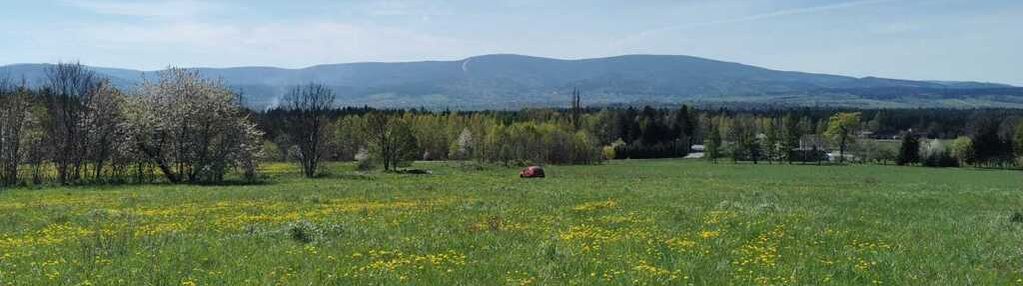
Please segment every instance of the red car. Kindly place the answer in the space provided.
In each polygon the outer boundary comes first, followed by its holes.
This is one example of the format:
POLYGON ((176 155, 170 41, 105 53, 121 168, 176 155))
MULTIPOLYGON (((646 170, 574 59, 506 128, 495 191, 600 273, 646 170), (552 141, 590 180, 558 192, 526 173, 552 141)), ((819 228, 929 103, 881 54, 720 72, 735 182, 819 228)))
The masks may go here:
POLYGON ((544 178, 545 174, 543 168, 538 166, 530 166, 523 169, 520 172, 520 178, 544 178))

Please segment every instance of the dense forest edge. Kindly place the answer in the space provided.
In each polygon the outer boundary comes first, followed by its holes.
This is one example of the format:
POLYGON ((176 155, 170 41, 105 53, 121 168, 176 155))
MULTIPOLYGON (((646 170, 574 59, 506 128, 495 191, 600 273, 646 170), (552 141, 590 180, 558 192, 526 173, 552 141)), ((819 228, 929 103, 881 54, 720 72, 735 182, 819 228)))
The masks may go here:
POLYGON ((0 77, 0 186, 16 186, 58 184, 167 183, 218 184, 234 182, 259 183, 259 162, 285 161, 298 163, 306 177, 320 177, 324 161, 357 161, 359 170, 382 169, 389 172, 403 172, 414 160, 446 160, 462 162, 468 169, 480 164, 519 166, 551 164, 597 164, 612 159, 691 158, 730 163, 887 164, 946 167, 1017 168, 1023 163, 1023 109, 863 109, 816 107, 786 108, 762 107, 621 106, 585 107, 585 93, 572 91, 570 108, 529 108, 511 111, 458 111, 417 108, 407 109, 341 108, 337 93, 323 84, 311 83, 291 87, 277 107, 256 111, 245 107, 245 96, 221 81, 205 77, 197 70, 170 68, 128 90, 119 88, 81 64, 58 64, 48 69, 38 88, 10 77, 0 77))

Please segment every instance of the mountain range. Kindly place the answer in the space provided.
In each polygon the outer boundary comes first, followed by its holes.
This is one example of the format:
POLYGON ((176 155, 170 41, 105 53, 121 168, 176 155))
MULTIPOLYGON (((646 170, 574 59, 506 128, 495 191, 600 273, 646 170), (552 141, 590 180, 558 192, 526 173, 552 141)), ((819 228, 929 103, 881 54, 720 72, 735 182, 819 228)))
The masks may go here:
MULTIPOLYGON (((508 109, 543 106, 567 106, 573 90, 580 90, 584 105, 653 104, 743 105, 764 106, 824 106, 876 108, 950 107, 954 108, 991 107, 1023 108, 1023 88, 997 83, 903 80, 872 77, 861 78, 837 75, 775 70, 742 64, 681 55, 630 55, 602 58, 566 60, 507 54, 497 54, 472 57, 456 61, 373 62, 321 65, 298 69, 267 67, 195 68, 204 76, 223 79, 230 87, 244 92, 247 104, 254 108, 274 107, 283 94, 296 85, 314 82, 327 85, 336 92, 338 105, 349 106, 450 108, 455 109, 508 109)), ((113 68, 89 67, 121 88, 132 88, 146 77, 153 78, 156 72, 113 68)), ((41 85, 50 64, 17 64, 0 66, 0 74, 24 79, 31 85, 41 85)))

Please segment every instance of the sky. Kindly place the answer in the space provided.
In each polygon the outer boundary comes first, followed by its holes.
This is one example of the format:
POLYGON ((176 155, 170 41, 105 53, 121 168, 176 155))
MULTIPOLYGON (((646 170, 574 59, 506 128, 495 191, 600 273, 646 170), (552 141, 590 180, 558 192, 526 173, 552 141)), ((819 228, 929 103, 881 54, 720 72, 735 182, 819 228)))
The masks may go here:
POLYGON ((508 53, 568 59, 637 54, 669 54, 688 55, 784 70, 925 80, 969 80, 1023 85, 1023 1, 1015 0, 686 0, 604 1, 600 0, 372 1, 151 0, 147 1, 77 0, 4 1, 0 14, 0 64, 79 61, 87 65, 152 70, 170 66, 193 67, 270 66, 297 68, 321 64, 373 61, 456 60, 483 54, 508 53))

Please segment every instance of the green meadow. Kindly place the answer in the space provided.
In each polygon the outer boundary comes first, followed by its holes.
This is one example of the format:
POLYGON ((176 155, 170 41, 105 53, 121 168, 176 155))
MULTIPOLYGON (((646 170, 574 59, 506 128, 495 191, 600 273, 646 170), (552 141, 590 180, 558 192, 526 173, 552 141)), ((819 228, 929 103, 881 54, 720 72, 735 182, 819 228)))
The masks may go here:
POLYGON ((379 284, 452 285, 586 285, 615 284, 664 285, 866 285, 1023 285, 1023 175, 1019 171, 920 168, 866 165, 834 166, 713 163, 676 160, 623 160, 588 166, 548 166, 546 179, 519 179, 516 169, 497 166, 464 166, 459 163, 416 163, 415 167, 434 171, 429 176, 376 172, 360 173, 350 164, 329 165, 325 177, 305 180, 295 166, 277 163, 263 166, 264 181, 260 184, 211 186, 168 185, 17 188, 0 191, 0 285, 350 285, 379 284))

